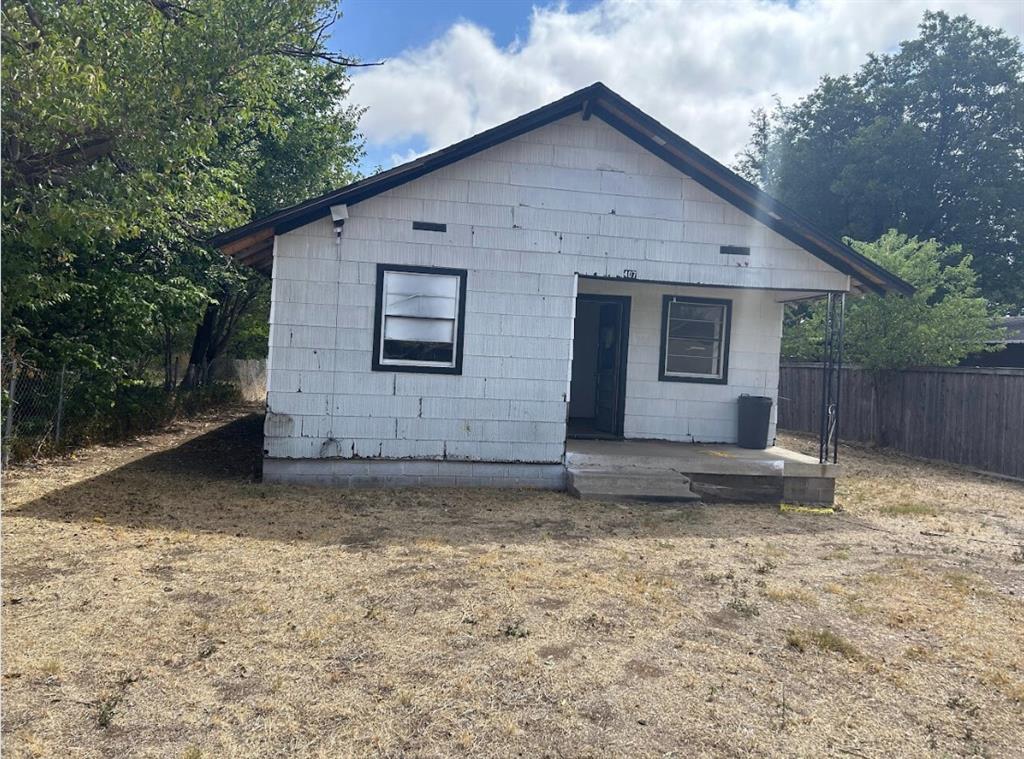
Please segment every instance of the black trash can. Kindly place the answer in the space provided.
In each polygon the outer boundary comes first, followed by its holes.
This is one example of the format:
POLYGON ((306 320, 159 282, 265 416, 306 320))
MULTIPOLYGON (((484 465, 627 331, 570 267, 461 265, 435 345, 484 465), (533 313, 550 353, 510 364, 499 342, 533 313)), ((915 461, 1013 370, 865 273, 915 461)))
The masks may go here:
POLYGON ((768 436, 772 401, 770 397, 742 394, 739 398, 738 445, 745 448, 754 449, 764 449, 768 447, 768 436))

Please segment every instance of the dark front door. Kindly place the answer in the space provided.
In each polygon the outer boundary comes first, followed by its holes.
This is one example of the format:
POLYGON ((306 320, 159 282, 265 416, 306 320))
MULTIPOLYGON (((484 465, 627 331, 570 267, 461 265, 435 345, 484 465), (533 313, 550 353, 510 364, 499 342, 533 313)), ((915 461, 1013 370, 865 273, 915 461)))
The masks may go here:
POLYGON ((574 437, 622 437, 625 399, 625 377, 630 301, 629 297, 588 294, 580 294, 577 298, 570 398, 568 435, 574 437))

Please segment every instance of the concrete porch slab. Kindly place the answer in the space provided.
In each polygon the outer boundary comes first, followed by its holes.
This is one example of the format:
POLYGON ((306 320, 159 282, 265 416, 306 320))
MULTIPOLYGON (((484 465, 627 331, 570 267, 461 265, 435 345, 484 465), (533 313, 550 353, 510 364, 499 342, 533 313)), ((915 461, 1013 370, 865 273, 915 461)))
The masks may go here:
POLYGON ((831 505, 834 501, 834 484, 838 471, 837 465, 821 464, 815 458, 779 447, 757 450, 747 449, 732 445, 709 445, 647 440, 604 441, 600 440, 568 440, 566 451, 566 466, 570 471, 619 473, 629 476, 642 475, 645 470, 671 470, 691 479, 691 488, 705 500, 733 500, 776 503, 783 502, 831 505))

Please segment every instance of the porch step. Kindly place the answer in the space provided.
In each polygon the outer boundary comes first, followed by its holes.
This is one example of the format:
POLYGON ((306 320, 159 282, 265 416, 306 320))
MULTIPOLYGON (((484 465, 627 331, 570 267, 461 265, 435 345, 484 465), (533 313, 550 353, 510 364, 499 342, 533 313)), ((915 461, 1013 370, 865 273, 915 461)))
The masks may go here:
POLYGON ((569 467, 568 471, 568 492, 586 500, 611 501, 673 502, 698 501, 701 497, 690 489, 690 479, 674 470, 657 468, 635 468, 621 471, 602 469, 582 469, 569 467))

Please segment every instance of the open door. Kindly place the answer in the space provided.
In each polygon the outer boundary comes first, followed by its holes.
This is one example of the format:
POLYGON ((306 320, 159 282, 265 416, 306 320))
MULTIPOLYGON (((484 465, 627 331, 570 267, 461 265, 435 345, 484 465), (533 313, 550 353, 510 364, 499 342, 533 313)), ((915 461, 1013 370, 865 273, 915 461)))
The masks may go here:
POLYGON ((622 436, 623 430, 630 302, 629 297, 580 293, 577 297, 569 410, 568 433, 569 437, 617 438, 622 436))

